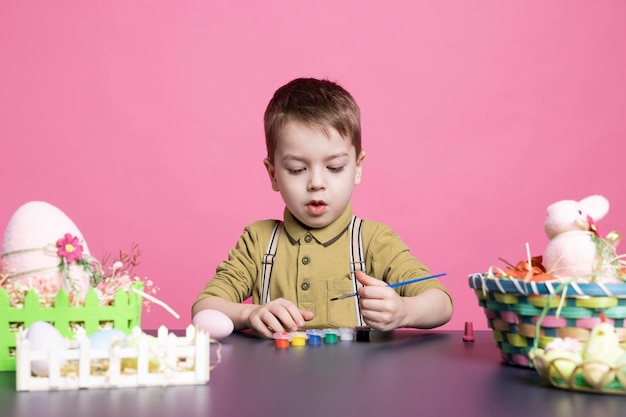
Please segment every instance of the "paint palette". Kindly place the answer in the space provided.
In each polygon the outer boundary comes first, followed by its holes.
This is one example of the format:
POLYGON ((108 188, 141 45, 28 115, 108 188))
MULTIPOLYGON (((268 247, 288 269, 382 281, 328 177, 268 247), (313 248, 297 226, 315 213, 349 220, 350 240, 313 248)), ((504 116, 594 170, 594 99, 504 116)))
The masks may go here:
POLYGON ((275 333, 273 336, 275 347, 278 349, 287 349, 291 347, 300 348, 298 347, 329 345, 337 344, 339 341, 344 342, 350 342, 354 341, 357 334, 357 329, 344 327, 339 329, 333 328, 321 329, 309 329, 305 331, 275 333))

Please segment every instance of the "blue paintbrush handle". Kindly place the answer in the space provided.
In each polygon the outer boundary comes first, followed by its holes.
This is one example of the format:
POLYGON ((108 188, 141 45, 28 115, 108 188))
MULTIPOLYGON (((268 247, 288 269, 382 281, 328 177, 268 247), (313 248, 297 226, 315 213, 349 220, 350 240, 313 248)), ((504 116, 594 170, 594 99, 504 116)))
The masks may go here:
MULTIPOLYGON (((446 275, 446 273, 439 274, 423 277, 413 279, 405 281, 389 284, 388 287, 393 288, 414 283, 431 279, 439 277, 446 275)), ((329 301, 334 301, 351 297, 358 296, 358 292, 349 294, 345 294, 341 296, 333 298, 329 301)))
POLYGON ((422 281, 439 277, 446 275, 446 273, 440 273, 442 274, 438 274, 419 278, 409 280, 390 284, 388 285, 389 287, 393 288, 406 285, 413 283, 422 281))

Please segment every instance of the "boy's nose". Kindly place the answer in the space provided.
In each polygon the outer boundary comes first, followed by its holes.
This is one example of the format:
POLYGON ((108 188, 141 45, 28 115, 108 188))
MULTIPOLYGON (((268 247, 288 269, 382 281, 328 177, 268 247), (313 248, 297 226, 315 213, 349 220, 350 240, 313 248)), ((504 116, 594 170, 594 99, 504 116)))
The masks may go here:
POLYGON ((309 178, 308 185, 308 189, 311 190, 317 190, 324 189, 325 187, 325 182, 322 173, 318 171, 314 170, 313 170, 309 178))

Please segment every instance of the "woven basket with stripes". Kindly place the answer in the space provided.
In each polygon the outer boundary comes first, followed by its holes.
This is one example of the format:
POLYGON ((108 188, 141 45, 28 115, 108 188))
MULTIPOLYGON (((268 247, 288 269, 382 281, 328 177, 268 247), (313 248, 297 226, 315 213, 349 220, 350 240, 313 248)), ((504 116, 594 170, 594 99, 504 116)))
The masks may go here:
POLYGON ((599 313, 603 312, 605 317, 615 328, 621 342, 626 341, 626 284, 616 283, 579 283, 571 282, 564 286, 559 282, 528 282, 512 278, 494 278, 482 273, 469 274, 469 286, 474 290, 479 304, 484 310, 487 320, 504 362, 534 369, 533 361, 529 358, 530 351, 536 346, 543 348, 556 337, 564 338, 568 337, 575 338, 584 343, 588 339, 592 328, 602 321, 599 313))

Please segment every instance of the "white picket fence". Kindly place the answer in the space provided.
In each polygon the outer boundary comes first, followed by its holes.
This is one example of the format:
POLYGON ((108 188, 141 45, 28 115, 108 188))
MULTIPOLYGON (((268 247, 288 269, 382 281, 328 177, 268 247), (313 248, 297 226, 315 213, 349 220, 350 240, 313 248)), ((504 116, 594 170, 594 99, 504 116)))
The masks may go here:
POLYGON ((185 336, 177 337, 162 325, 158 330, 156 339, 158 348, 148 343, 148 336, 142 332, 136 347, 113 346, 110 350, 100 349, 91 349, 87 337, 82 341, 79 347, 53 351, 40 351, 32 350, 23 330, 18 333, 16 341, 16 391, 72 390, 79 389, 112 388, 204 384, 209 381, 210 359, 210 338, 208 334, 191 325, 187 327, 185 336), (48 361, 49 371, 47 376, 36 376, 32 374, 31 362, 44 360, 48 361), (91 369, 94 361, 109 360, 105 372, 92 374, 91 369), (136 369, 124 372, 122 368, 122 361, 128 358, 136 361, 136 369), (69 363, 74 363, 78 371, 69 373, 61 371, 69 363), (148 369, 151 358, 161 363, 157 371, 148 369))

